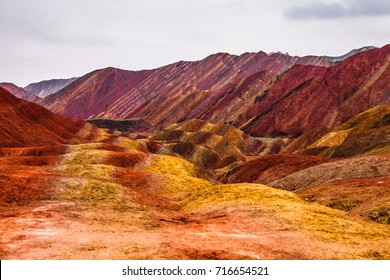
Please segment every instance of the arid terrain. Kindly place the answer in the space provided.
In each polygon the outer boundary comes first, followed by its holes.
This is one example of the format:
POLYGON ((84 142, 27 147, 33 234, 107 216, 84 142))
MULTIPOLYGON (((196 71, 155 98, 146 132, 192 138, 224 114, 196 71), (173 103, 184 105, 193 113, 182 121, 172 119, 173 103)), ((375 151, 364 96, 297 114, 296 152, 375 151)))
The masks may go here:
POLYGON ((370 49, 339 61, 324 57, 293 57, 281 54, 249 53, 239 56, 218 53, 198 62, 180 62, 157 69, 144 71, 128 71, 112 68, 97 70, 80 78, 48 81, 23 89, 7 82, 0 85, 0 259, 390 259, 390 45, 381 48, 370 49))
MULTIPOLYGON (((7 190, 2 192, 1 221, 1 259, 344 259, 389 258, 389 226, 340 210, 319 205, 290 192, 276 189, 259 184, 240 183, 223 185, 213 184, 202 178, 195 166, 177 157, 145 153, 137 149, 137 142, 119 137, 92 143, 57 147, 51 151, 17 149, 19 153, 2 158, 1 184, 7 190), (41 155, 32 160, 30 154, 34 152, 41 155)), ((376 199, 379 205, 389 205, 389 179, 377 179, 365 183, 373 190, 364 194, 366 200, 376 199)), ((353 193, 352 188, 363 188, 349 183, 349 188, 343 187, 344 193, 352 192, 351 196, 364 201, 353 193)), ((307 192, 325 196, 325 192, 316 192, 310 189, 298 194, 306 198, 307 192)), ((343 197, 343 193, 336 192, 333 198, 343 197)), ((367 205, 368 209, 378 205, 367 205)))

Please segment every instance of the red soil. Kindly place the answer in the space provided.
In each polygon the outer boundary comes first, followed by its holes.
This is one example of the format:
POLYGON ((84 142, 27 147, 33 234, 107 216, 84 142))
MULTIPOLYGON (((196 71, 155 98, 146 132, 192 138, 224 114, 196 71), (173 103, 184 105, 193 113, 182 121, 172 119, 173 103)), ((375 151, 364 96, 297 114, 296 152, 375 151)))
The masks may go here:
POLYGON ((55 145, 69 143, 82 140, 82 136, 77 136, 77 132, 87 125, 82 121, 70 120, 55 114, 40 106, 30 102, 17 98, 2 88, 0 88, 0 147, 17 147, 55 145))
POLYGON ((390 178, 353 178, 351 179, 346 179, 333 181, 298 190, 296 192, 299 196, 308 201, 314 202, 334 208, 349 212, 356 215, 372 220, 387 224, 390 224, 390 178))
POLYGON ((266 184, 286 176, 303 169, 324 163, 335 161, 335 159, 330 159, 321 157, 289 154, 275 154, 263 156, 258 158, 244 163, 236 168, 233 169, 218 179, 224 183, 240 183, 245 182, 266 184))
POLYGON ((390 44, 380 49, 376 49, 360 53, 347 59, 333 67, 325 68, 318 68, 311 66, 297 66, 286 72, 261 101, 248 110, 244 118, 240 119, 240 124, 254 117, 251 121, 243 126, 243 130, 252 135, 259 136, 284 134, 293 135, 320 127, 335 127, 359 113, 376 106, 390 102, 388 93, 390 89, 389 83, 390 75, 389 59, 390 51, 390 44), (311 68, 311 72, 306 71, 311 68))
POLYGON ((34 101, 37 97, 31 93, 11 83, 0 83, 0 87, 1 87, 6 90, 13 94, 15 96, 22 99, 30 101, 34 101))

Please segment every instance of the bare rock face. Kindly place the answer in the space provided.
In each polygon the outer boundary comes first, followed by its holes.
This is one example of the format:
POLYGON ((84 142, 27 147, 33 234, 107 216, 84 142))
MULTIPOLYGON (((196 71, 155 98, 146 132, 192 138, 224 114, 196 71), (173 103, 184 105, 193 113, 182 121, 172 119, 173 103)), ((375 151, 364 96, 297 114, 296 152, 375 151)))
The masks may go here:
POLYGON ((40 98, 53 94, 67 86, 71 83, 77 79, 78 78, 72 78, 68 79, 55 79, 43 81, 35 83, 31 83, 23 89, 25 90, 40 98))
MULTIPOLYGON (((312 150, 308 151, 307 147, 308 147, 316 141, 331 131, 331 129, 329 128, 324 127, 320 127, 313 130, 309 130, 305 132, 292 141, 289 145, 282 149, 281 152, 286 154, 302 152, 301 151, 305 150, 305 154, 317 154, 320 152, 316 153, 316 152, 312 150)), ((320 149, 324 150, 321 146, 320 149)))
POLYGON ((30 101, 33 101, 37 98, 31 92, 27 91, 24 89, 19 87, 14 84, 10 83, 0 83, 0 87, 1 87, 11 93, 15 96, 22 99, 30 101))
POLYGON ((99 119, 90 119, 86 121, 88 122, 99 128, 101 128, 115 130, 123 132, 131 132, 129 133, 138 132, 153 132, 154 130, 154 126, 150 123, 142 119, 131 119, 121 120, 99 119))
MULTIPOLYGON (((106 111, 113 101, 118 100, 125 92, 139 83, 149 73, 146 71, 137 72, 121 70, 113 68, 106 68, 108 69, 97 70, 86 75, 80 78, 67 87, 54 94, 47 97, 39 101, 40 104, 54 112, 67 117, 80 118, 90 118, 106 111)), ((132 100, 131 104, 137 104, 137 100, 132 100)))
POLYGON ((390 155, 390 105, 381 105, 365 111, 355 116, 333 130, 319 129, 312 131, 306 132, 289 144, 282 152, 287 153, 313 154, 328 157, 338 158, 353 157, 367 155, 390 155))

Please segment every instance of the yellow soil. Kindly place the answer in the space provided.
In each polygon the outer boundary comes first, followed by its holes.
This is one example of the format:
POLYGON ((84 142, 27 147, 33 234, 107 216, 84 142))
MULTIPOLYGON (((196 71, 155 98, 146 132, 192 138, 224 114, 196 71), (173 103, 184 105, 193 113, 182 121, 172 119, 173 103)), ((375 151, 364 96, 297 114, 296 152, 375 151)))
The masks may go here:
MULTIPOLYGON (((113 152, 101 150, 103 143, 72 145, 60 165, 55 168, 55 173, 62 177, 53 186, 56 191, 52 201, 43 201, 37 206, 8 208, 1 212, 3 216, 0 220, 0 227, 3 231, 0 254, 2 258, 94 259, 136 259, 187 258, 280 258, 357 259, 390 258, 390 227, 361 219, 345 212, 306 202, 293 193, 258 184, 215 184, 197 177, 199 172, 195 166, 183 159, 165 155, 150 155, 134 167, 145 177, 143 184, 130 191, 115 178, 118 168, 102 162, 113 152), (165 203, 153 207, 132 202, 135 195, 142 195, 165 203), (164 208, 168 203, 176 207, 164 208)), ((120 139, 118 145, 129 148, 138 147, 138 141, 120 139)))
POLYGON ((145 142, 141 141, 138 141, 124 137, 120 137, 118 141, 118 146, 128 149, 132 150, 136 150, 143 151, 143 152, 148 150, 145 142))
POLYGON ((336 131, 327 134, 308 147, 308 148, 325 147, 329 147, 338 146, 342 144, 349 135, 351 131, 351 129, 348 130, 336 131))
POLYGON ((176 157, 165 155, 150 155, 147 161, 144 162, 139 168, 139 170, 146 172, 160 174, 169 174, 177 176, 196 176, 196 172, 197 168, 191 163, 183 159, 176 157))
MULTIPOLYGON (((372 128, 377 120, 390 113, 390 106, 386 105, 382 105, 368 110, 361 113, 352 118, 343 124, 321 138, 309 146, 307 148, 326 147, 332 147, 341 145, 347 137, 361 133, 367 131, 372 128)), ((372 154, 373 151, 369 152, 372 154)))

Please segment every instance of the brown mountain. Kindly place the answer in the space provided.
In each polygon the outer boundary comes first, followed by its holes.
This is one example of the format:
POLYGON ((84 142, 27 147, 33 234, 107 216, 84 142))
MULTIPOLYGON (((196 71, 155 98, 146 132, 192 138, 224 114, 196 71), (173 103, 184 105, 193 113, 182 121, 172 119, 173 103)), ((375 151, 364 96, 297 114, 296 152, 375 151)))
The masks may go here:
POLYGON ((352 178, 350 179, 345 179, 332 181, 301 189, 296 192, 299 196, 308 201, 314 202, 333 208, 349 212, 356 215, 361 216, 380 223, 386 224, 390 224, 390 196, 389 192, 390 182, 390 178, 352 178))
POLYGON ((238 129, 230 125, 224 124, 215 125, 201 120, 194 119, 180 124, 174 124, 170 126, 165 130, 151 137, 152 140, 162 145, 169 150, 183 157, 203 170, 210 170, 224 167, 234 163, 238 163, 246 160, 246 156, 256 154, 265 148, 265 144, 261 141, 244 133, 238 129))
POLYGON ((324 163, 335 161, 336 160, 315 156, 284 154, 271 154, 248 161, 228 172, 219 178, 220 181, 224 183, 242 183, 242 182, 267 184, 271 182, 282 178, 286 176, 304 169, 324 163))
POLYGON ((282 178, 274 181, 267 185, 286 190, 295 190, 313 186, 337 180, 355 178, 388 178, 390 173, 390 156, 367 156, 365 157, 361 157, 346 159, 338 161, 319 164, 296 172, 282 178))

